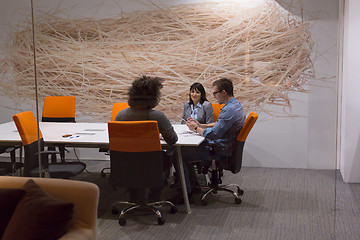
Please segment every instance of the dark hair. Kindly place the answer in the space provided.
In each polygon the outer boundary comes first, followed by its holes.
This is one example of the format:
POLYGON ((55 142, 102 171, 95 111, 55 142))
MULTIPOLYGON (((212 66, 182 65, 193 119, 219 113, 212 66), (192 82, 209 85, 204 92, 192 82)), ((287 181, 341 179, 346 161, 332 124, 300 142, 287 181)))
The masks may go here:
POLYGON ((144 75, 140 78, 133 81, 131 86, 128 91, 129 98, 128 101, 129 106, 134 107, 140 106, 144 106, 149 109, 151 109, 158 105, 161 95, 160 89, 163 87, 162 83, 162 79, 158 77, 149 77, 144 75))
POLYGON ((233 96, 233 84, 231 80, 226 78, 221 78, 221 79, 214 81, 212 85, 218 87, 218 91, 220 91, 225 90, 228 96, 234 97, 233 96))
MULTIPOLYGON (((197 82, 193 83, 190 87, 190 92, 194 89, 199 91, 201 93, 200 102, 202 105, 204 101, 207 101, 206 97, 206 93, 204 88, 202 84, 197 82)), ((194 104, 192 99, 191 98, 191 94, 189 94, 189 104, 194 104)))

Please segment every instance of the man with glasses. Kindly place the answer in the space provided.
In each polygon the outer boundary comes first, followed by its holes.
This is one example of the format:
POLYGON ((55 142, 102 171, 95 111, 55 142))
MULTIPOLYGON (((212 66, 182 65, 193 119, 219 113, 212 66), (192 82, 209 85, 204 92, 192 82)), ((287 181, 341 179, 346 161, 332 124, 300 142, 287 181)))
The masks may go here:
MULTIPOLYGON (((186 123, 189 129, 205 137, 205 141, 197 147, 188 147, 182 149, 182 157, 184 161, 184 170, 186 183, 190 201, 192 200, 191 191, 192 191, 187 161, 200 160, 204 161, 204 165, 210 165, 212 158, 212 154, 216 154, 218 156, 225 157, 232 153, 232 145, 238 134, 245 123, 246 119, 246 115, 242 105, 233 95, 233 86, 232 81, 226 78, 222 78, 213 82, 213 95, 219 104, 225 104, 221 109, 218 119, 215 123, 201 124, 196 120, 192 118, 189 118, 186 123)), ((175 203, 179 204, 183 202, 182 194, 179 195, 171 199, 175 203)))

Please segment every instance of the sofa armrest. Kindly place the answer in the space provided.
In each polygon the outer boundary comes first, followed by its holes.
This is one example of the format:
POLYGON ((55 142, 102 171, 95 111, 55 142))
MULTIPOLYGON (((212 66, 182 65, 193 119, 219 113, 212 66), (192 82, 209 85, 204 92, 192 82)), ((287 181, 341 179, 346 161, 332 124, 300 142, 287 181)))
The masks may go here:
POLYGON ((64 235, 58 240, 93 240, 97 239, 96 236, 96 234, 94 234, 93 229, 85 228, 79 228, 73 227, 64 235))
POLYGON ((74 214, 70 231, 60 239, 72 239, 75 235, 75 239, 96 239, 97 229, 97 213, 99 197, 99 190, 98 186, 92 183, 88 182, 71 180, 61 179, 37 178, 19 177, 9 177, 4 176, 0 178, 0 188, 22 188, 24 184, 28 179, 32 179, 44 190, 58 199, 65 201, 74 203, 74 214))

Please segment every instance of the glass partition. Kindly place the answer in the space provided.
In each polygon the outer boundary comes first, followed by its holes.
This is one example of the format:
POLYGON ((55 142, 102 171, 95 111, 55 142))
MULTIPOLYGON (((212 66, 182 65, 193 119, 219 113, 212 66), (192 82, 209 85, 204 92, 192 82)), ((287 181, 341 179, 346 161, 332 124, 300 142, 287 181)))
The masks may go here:
MULTIPOLYGON (((331 239, 335 233, 334 226, 336 150, 338 1, 319 0, 315 1, 270 0, 208 1, 187 0, 155 1, 62 1, 35 1, 34 6, 39 108, 40 114, 45 96, 76 96, 76 122, 106 122, 110 120, 112 104, 116 102, 127 102, 127 91, 132 81, 142 75, 158 76, 164 79, 161 101, 156 109, 164 112, 173 123, 180 123, 184 104, 189 98, 189 88, 192 83, 199 82, 204 84, 209 102, 215 102, 212 92, 212 82, 223 77, 232 79, 234 86, 234 95, 243 105, 247 113, 253 111, 259 114, 259 119, 248 138, 245 147, 241 181, 246 185, 243 206, 228 215, 237 214, 245 216, 236 220, 239 225, 246 224, 239 232, 251 229, 256 237, 256 231, 273 231, 274 235, 284 230, 289 237, 302 231, 304 239, 311 239, 312 235, 320 234, 326 239, 331 239), (262 218, 257 223, 251 224, 244 217, 262 218)), ((20 110, 34 110, 35 106, 33 67, 31 13, 27 1, 14 1, 8 4, 15 13, 21 10, 19 21, 7 15, 10 24, 1 26, 9 31, 1 35, 6 48, 3 53, 1 69, 2 98, 7 103, 2 105, 2 122, 10 121, 8 115, 20 110)), ((90 160, 91 156, 80 150, 79 154, 90 160)), ((96 155, 97 159, 107 159, 102 155, 96 155)))

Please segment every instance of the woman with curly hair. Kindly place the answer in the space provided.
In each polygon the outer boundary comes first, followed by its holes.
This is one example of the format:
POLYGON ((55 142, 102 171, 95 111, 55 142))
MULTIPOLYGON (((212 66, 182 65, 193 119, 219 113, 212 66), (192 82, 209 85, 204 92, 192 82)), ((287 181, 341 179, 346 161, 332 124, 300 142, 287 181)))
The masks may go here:
POLYGON ((128 99, 128 103, 130 107, 123 110, 118 113, 114 121, 125 121, 154 120, 158 122, 159 131, 167 144, 171 145, 177 142, 177 135, 174 130, 170 122, 164 113, 160 111, 154 110, 152 109, 157 106, 160 100, 161 94, 160 89, 163 87, 161 78, 155 77, 142 76, 142 77, 133 81, 131 86, 128 92, 129 97, 128 99))
MULTIPOLYGON (((133 81, 128 92, 129 97, 128 99, 128 103, 130 107, 123 110, 118 113, 114 121, 130 121, 153 120, 158 122, 158 127, 163 139, 164 139, 169 146, 176 143, 178 139, 177 135, 172 126, 169 120, 163 112, 152 109, 157 106, 160 100, 161 94, 160 89, 163 87, 161 78, 155 77, 142 76, 142 77, 133 81)), ((163 156, 164 166, 164 179, 165 181, 170 171, 171 159, 170 152, 164 152, 163 156)), ((144 200, 143 192, 136 189, 129 189, 130 197, 131 201, 141 202, 147 200, 144 200)), ((152 188, 148 198, 148 202, 158 201, 162 189, 158 189, 152 188)))

